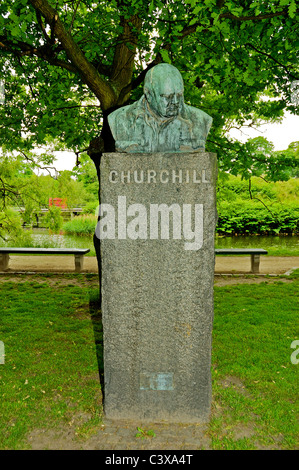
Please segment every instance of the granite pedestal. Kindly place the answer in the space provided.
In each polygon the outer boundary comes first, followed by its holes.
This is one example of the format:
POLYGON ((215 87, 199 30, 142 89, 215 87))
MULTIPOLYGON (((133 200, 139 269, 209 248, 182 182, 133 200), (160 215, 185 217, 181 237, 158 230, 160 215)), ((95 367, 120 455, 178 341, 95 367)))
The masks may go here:
POLYGON ((147 154, 107 153, 102 156, 100 184, 101 218, 95 233, 101 240, 101 295, 104 337, 105 415, 111 419, 178 422, 184 423, 205 422, 209 419, 211 400, 211 344, 213 317, 214 239, 216 220, 216 208, 215 191, 217 172, 216 154, 202 152, 189 153, 161 153, 147 154))

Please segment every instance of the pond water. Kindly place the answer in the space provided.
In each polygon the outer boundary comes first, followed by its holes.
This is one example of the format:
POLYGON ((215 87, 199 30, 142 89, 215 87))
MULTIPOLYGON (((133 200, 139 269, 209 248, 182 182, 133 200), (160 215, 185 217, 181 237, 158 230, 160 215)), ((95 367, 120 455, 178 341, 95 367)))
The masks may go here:
MULTIPOLYGON (((216 236, 215 245, 216 248, 262 248, 268 250, 269 254, 277 254, 293 256, 299 256, 299 236, 216 236)), ((49 234, 48 230, 44 229, 33 229, 33 240, 35 245, 46 247, 77 248, 88 248, 91 250, 90 255, 95 255, 95 252, 93 244, 93 238, 89 236, 59 235, 49 234)))
POLYGON ((226 236, 222 237, 218 236, 216 237, 215 248, 254 248, 273 249, 290 250, 299 251, 299 236, 262 236, 226 236))
POLYGON ((95 255, 95 253, 92 236, 80 236, 70 235, 54 234, 50 234, 47 229, 32 229, 32 237, 34 245, 43 247, 48 248, 54 247, 61 248, 88 248, 91 250, 91 254, 95 255))

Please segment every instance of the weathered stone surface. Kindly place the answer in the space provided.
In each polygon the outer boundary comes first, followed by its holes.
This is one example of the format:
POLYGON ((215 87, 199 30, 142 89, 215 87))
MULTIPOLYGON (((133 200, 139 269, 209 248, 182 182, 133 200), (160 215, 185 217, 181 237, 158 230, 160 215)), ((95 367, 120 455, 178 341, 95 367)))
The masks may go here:
MULTIPOLYGON (((166 420, 172 422, 205 422, 209 417, 211 397, 211 340, 213 317, 214 241, 216 218, 215 185, 217 174, 215 154, 198 152, 186 154, 177 153, 133 154, 112 153, 103 155, 101 165, 100 197, 102 204, 110 204, 115 210, 115 228, 110 216, 110 232, 107 225, 107 212, 103 212, 101 229, 111 238, 101 239, 101 283, 104 338, 105 394, 105 413, 108 418, 119 419, 166 420), (156 240, 154 211, 150 212, 154 204, 165 204, 164 209, 174 204, 176 224, 174 230, 170 229, 169 240, 164 225, 162 229, 165 239, 161 239, 161 222, 156 240), (190 208, 194 228, 195 211, 197 210, 196 235, 190 240, 191 234, 186 210, 190 208), (125 224, 122 206, 126 202, 127 220, 125 224), (147 220, 140 216, 146 208, 147 220), (137 216, 141 225, 133 227, 137 216), (144 239, 132 239, 139 234, 144 239), (142 180, 142 170, 145 182, 133 182, 142 180), (150 228, 150 214, 153 219, 150 228), (181 232, 179 216, 181 215, 181 232)), ((100 236, 99 224, 96 233, 100 236)))

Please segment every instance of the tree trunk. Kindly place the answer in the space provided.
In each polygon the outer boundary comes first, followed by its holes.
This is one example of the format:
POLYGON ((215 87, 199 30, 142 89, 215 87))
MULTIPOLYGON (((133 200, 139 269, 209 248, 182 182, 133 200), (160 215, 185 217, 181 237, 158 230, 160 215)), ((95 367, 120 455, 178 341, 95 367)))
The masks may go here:
MULTIPOLYGON (((111 132, 110 127, 108 121, 108 115, 116 108, 108 110, 110 112, 103 112, 103 124, 100 136, 94 139, 90 143, 89 149, 87 152, 89 156, 93 161, 95 165, 97 172, 98 181, 100 187, 100 167, 101 157, 103 153, 108 152, 115 152, 115 142, 111 132)), ((94 233, 94 238, 93 240, 96 253, 99 275, 100 291, 101 289, 101 264, 100 245, 100 241, 94 233)), ((101 204, 100 195, 100 188, 99 191, 99 204, 101 204)))
MULTIPOLYGON (((96 167, 99 184, 100 186, 100 167, 101 157, 104 152, 115 152, 115 142, 111 132, 108 120, 108 115, 116 109, 127 104, 131 91, 130 83, 131 84, 134 66, 134 61, 138 39, 138 32, 141 30, 142 22, 138 15, 133 15, 130 19, 121 18, 121 24, 123 28, 123 32, 119 37, 117 47, 116 45, 112 68, 113 72, 110 77, 110 100, 102 101, 103 124, 100 136, 91 142, 87 153, 93 161, 96 167), (104 106, 107 101, 110 106, 104 106)), ((100 241, 94 234, 94 243, 97 259, 101 287, 101 268, 100 241)), ((99 191, 99 204, 101 204, 100 197, 99 191)))

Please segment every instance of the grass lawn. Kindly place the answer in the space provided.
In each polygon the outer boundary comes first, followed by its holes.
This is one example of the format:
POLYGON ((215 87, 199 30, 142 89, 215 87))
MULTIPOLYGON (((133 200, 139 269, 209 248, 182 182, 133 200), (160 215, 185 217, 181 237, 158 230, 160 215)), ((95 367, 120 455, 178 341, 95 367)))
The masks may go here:
MULTIPOLYGON (((0 339, 5 345, 5 363, 0 365, 0 449, 30 449, 35 430, 47 431, 60 429, 72 431, 73 440, 78 449, 92 437, 100 433, 103 426, 102 413, 101 375, 102 369, 102 337, 101 324, 97 302, 97 275, 66 275, 0 276, 0 339)), ((262 283, 215 287, 215 313, 213 337, 213 397, 211 421, 205 430, 205 441, 210 449, 298 449, 298 380, 299 364, 291 363, 291 343, 298 338, 298 277, 289 278, 266 279, 262 283)), ((158 439, 157 430, 153 429, 152 439, 158 439)), ((44 446, 51 449, 51 442, 44 446)), ((140 438, 135 437, 137 447, 140 438)), ((205 448, 199 442, 197 448, 205 448)))
POLYGON ((218 406, 221 412, 210 421, 210 432, 214 449, 252 449, 259 443, 260 447, 294 449, 298 444, 298 390, 299 364, 291 363, 291 355, 294 351, 291 347, 292 342, 298 338, 298 282, 285 283, 281 280, 270 284, 264 282, 258 285, 250 284, 215 288, 215 316, 213 336, 213 388, 216 411, 218 406), (237 435, 243 436, 236 440, 237 435))

